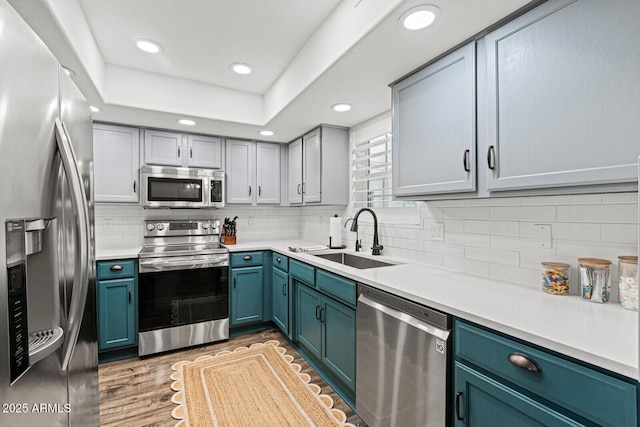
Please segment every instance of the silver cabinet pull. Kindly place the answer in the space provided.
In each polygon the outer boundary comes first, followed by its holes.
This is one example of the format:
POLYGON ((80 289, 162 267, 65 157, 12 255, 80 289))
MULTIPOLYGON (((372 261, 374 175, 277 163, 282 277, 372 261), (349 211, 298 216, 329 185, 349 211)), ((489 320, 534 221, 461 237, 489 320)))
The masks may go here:
POLYGON ((297 187, 297 194, 301 194, 301 184, 298 184, 297 187))
POLYGON ((261 195, 261 186, 258 186, 259 191, 258 194, 260 197, 261 195))
POLYGON ((133 192, 136 193, 137 191, 136 192, 137 181, 134 180, 133 185, 133 192))
POLYGON ((177 152, 178 158, 181 157, 181 148, 179 145, 177 148, 177 152))
POLYGON ((470 171, 470 167, 469 160, 470 150, 468 149, 466 149, 463 156, 463 166, 465 171, 468 172, 470 171))
POLYGON ((248 255, 247 255, 243 257, 243 260, 250 261, 248 260, 252 260, 252 256, 248 255))
POLYGON ((191 146, 190 151, 190 158, 193 158, 193 149, 191 146))
POLYGON ((518 352, 514 352, 508 355, 508 360, 514 365, 527 370, 531 372, 541 372, 540 366, 532 359, 528 356, 518 352))
POLYGON ((114 271, 119 271, 123 270, 123 267, 120 265, 114 265, 110 267, 110 270, 116 272, 114 271))
POLYGON ((249 187, 249 195, 251 195, 252 191, 252 189, 250 185, 249 187))
POLYGON ((279 264, 281 262, 281 258, 279 257, 277 257, 276 260, 279 264))
POLYGON ((306 190, 305 192, 305 185, 306 185, 303 181, 302 186, 302 194, 305 194, 306 190))
POLYGON ((488 150, 487 155, 487 161, 489 169, 494 170, 495 168, 495 150, 493 145, 491 145, 488 150))

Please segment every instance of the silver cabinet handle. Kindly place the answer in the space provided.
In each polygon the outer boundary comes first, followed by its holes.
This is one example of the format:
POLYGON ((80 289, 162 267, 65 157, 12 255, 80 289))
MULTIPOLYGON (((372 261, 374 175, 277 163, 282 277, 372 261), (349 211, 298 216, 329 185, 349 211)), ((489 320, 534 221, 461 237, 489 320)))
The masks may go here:
POLYGON ((86 303, 89 283, 89 276, 91 268, 90 251, 90 219, 86 194, 74 149, 65 126, 57 117, 55 123, 56 140, 63 167, 66 173, 69 186, 72 205, 76 213, 75 218, 79 245, 78 250, 79 260, 75 265, 72 294, 70 303, 69 314, 63 347, 62 370, 67 370, 77 343, 86 303))
POLYGON ((301 194, 301 184, 298 184, 297 187, 297 194, 301 194))
POLYGON ((470 172, 470 168, 469 159, 470 151, 471 150, 467 149, 464 151, 463 160, 463 165, 464 169, 466 172, 470 172))
POLYGON ((525 369, 531 372, 540 372, 541 370, 540 366, 532 359, 528 356, 524 354, 516 352, 514 352, 510 354, 509 353, 508 358, 509 362, 523 369, 525 369))
POLYGON ((491 145, 488 150, 487 155, 487 161, 489 169, 494 170, 496 165, 495 164, 495 150, 493 145, 491 145))
POLYGON ((302 194, 305 194, 306 190, 305 192, 305 187, 306 183, 303 182, 302 185, 302 194))
POLYGON ((277 257, 276 260, 279 264, 281 262, 281 258, 279 257, 277 257))
POLYGON ((249 187, 249 195, 251 195, 252 191, 252 189, 250 185, 249 187))
POLYGON ((119 271, 123 270, 123 267, 120 265, 114 265, 110 267, 110 270, 116 272, 114 271, 119 271))
POLYGON ((179 145, 177 148, 177 152, 178 158, 181 157, 181 148, 179 145))
POLYGON ((261 195, 261 186, 258 186, 259 191, 258 194, 260 197, 261 195))
POLYGON ((137 193, 136 189, 137 183, 138 182, 134 180, 133 185, 133 192, 136 193, 137 193))
POLYGON ((191 146, 190 151, 190 158, 193 158, 193 149, 191 146))
POLYGON ((243 257, 243 260, 250 261, 248 260, 252 260, 252 256, 248 255, 247 255, 243 257))

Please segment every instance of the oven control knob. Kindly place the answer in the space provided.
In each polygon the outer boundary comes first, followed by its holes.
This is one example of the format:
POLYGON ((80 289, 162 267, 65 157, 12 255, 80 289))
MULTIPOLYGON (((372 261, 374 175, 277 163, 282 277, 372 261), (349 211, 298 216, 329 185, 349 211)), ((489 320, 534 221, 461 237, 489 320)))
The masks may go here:
POLYGON ((153 231, 155 229, 155 225, 150 223, 149 222, 146 226, 146 229, 149 231, 153 231))
POLYGON ((165 226, 163 225, 165 224, 159 223, 155 225, 157 226, 156 227, 158 231, 160 231, 164 230, 165 226))
POLYGON ((202 224, 202 228, 206 230, 209 228, 209 223, 207 222, 203 223, 202 224))

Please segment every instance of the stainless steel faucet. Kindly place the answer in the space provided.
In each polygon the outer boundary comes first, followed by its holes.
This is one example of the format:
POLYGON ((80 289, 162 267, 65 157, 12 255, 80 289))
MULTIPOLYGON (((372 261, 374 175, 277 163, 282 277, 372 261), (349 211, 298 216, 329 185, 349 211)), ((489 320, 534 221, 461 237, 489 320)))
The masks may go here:
MULTIPOLYGON (((368 208, 361 208, 355 215, 353 218, 353 222, 350 231, 357 232, 358 228, 358 224, 357 221, 360 214, 364 211, 370 212, 373 217, 374 221, 374 231, 372 251, 372 255, 380 255, 380 252, 383 248, 383 246, 379 244, 378 235, 378 228, 377 217, 372 209, 368 208)), ((356 235, 356 251, 359 251, 359 249, 362 245, 358 245, 358 240, 356 235)))

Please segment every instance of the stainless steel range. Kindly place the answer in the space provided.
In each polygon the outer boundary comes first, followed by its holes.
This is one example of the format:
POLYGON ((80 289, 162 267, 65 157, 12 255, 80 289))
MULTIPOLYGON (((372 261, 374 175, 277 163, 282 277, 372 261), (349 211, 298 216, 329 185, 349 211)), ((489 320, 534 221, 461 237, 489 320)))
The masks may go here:
POLYGON ((219 244, 220 220, 154 220, 145 222, 145 244, 139 256, 139 356, 226 339, 229 337, 228 298, 229 292, 228 277, 229 251, 219 244))

